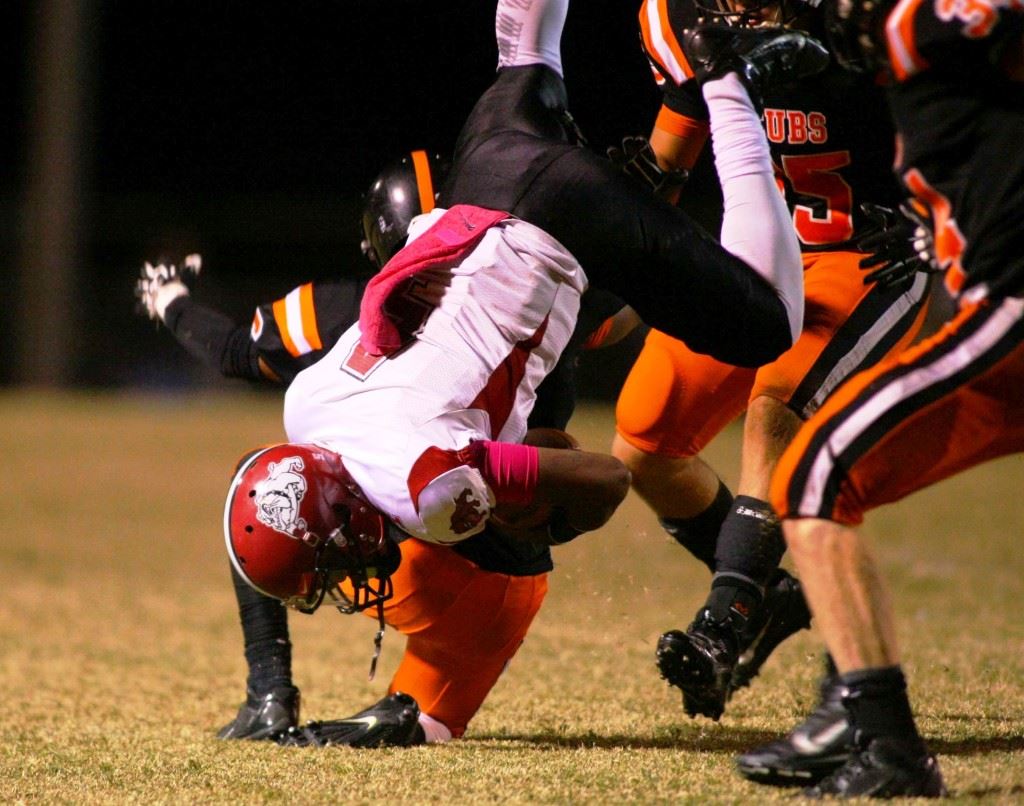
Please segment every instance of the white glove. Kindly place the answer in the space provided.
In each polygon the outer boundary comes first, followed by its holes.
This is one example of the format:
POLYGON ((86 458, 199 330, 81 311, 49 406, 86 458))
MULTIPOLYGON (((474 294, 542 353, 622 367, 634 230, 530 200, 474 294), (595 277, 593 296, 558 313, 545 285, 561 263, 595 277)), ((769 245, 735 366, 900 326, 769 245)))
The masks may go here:
POLYGON ((140 308, 150 319, 164 321, 166 309, 173 300, 189 294, 189 290, 182 279, 196 277, 200 271, 202 262, 200 254, 191 254, 186 256, 180 269, 174 264, 159 264, 155 266, 146 261, 136 284, 135 295, 138 299, 140 308))

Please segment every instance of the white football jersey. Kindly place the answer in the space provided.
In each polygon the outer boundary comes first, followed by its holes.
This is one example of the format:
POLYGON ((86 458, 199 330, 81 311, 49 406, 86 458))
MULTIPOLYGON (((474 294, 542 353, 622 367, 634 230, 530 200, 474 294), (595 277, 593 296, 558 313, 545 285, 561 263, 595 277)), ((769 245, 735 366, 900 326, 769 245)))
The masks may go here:
MULTIPOLYGON (((552 237, 530 223, 510 218, 490 228, 463 262, 451 270, 420 275, 401 302, 425 307, 425 323, 409 344, 389 357, 371 356, 360 347, 358 323, 346 331, 322 360, 299 374, 285 395, 284 422, 289 442, 316 443, 337 452, 369 501, 406 531, 430 542, 454 543, 481 531, 495 499, 479 472, 455 455, 475 439, 521 442, 540 382, 552 370, 573 331, 587 278, 574 257, 552 237)), ((438 209, 412 220, 410 242, 424 232, 446 211, 438 209)))

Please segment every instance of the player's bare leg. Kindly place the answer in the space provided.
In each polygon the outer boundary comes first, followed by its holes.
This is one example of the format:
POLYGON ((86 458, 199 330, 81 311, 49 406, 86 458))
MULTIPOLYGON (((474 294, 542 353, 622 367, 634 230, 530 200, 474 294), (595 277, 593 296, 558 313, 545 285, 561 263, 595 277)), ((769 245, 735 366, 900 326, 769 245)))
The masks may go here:
POLYGON ((633 475, 632 488, 649 507, 661 518, 676 519, 686 519, 694 517, 705 511, 713 503, 721 481, 712 468, 698 456, 667 456, 641 451, 619 435, 615 435, 611 454, 624 463, 633 475))
MULTIPOLYGON (((749 751, 737 759, 738 768, 743 775, 759 782, 777 785, 805 785, 816 782, 845 763, 852 734, 848 714, 841 701, 842 689, 831 657, 826 657, 825 674, 819 686, 819 702, 808 718, 784 737, 749 751)), ((782 454, 801 426, 802 420, 780 401, 767 395, 750 402, 745 423, 739 494, 767 504, 772 474, 782 454)), ((777 646, 792 634, 808 626, 810 614, 800 584, 780 568, 766 587, 764 601, 760 609, 762 616, 749 632, 751 645, 737 660, 732 677, 733 689, 748 685, 777 646)))
POLYGON ((771 477, 780 457, 802 424, 802 420, 782 402, 772 397, 763 395, 756 398, 748 405, 744 426, 740 480, 738 486, 739 494, 763 500, 768 499, 771 477))
POLYGON ((632 474, 632 488, 656 514, 662 527, 683 547, 714 572, 714 557, 718 531, 732 504, 733 496, 711 467, 698 456, 663 456, 642 451, 617 434, 613 442, 612 454, 622 461, 632 474))
POLYGON ((784 531, 791 555, 801 576, 809 603, 840 673, 861 669, 890 667, 899 664, 891 599, 866 540, 854 530, 831 521, 808 518, 786 521, 784 531))
POLYGON ((910 792, 934 797, 946 794, 934 756, 929 755, 915 725, 899 660, 891 599, 875 559, 864 537, 854 530, 826 519, 789 519, 783 524, 787 543, 802 578, 808 600, 839 671, 843 690, 842 701, 857 728, 856 745, 847 764, 825 779, 809 794, 848 796, 853 793, 880 796, 910 792))
POLYGON ((771 472, 802 421, 780 401, 763 395, 750 403, 745 423, 740 492, 721 524, 716 545, 714 571, 710 595, 686 631, 671 630, 659 638, 657 658, 662 677, 682 690, 684 708, 691 716, 704 715, 718 720, 734 688, 747 685, 776 646, 792 634, 809 626, 810 618, 796 579, 778 567, 785 547, 779 523, 767 501, 771 472))

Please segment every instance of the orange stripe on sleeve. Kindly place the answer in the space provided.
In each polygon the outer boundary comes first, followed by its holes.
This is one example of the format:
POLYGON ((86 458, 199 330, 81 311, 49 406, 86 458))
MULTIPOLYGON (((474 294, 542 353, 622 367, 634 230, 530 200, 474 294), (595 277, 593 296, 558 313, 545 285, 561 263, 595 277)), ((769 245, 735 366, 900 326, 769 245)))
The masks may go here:
POLYGON ((677 150, 674 156, 678 166, 689 169, 693 167, 706 143, 710 129, 708 122, 694 119, 676 112, 663 105, 655 122, 655 128, 659 129, 682 141, 674 146, 677 150))
POLYGON ((313 295, 313 283, 307 283, 300 287, 299 296, 300 304, 302 333, 310 347, 314 350, 322 350, 322 343, 318 331, 313 295))
POLYGON ((917 50, 914 32, 914 21, 917 9, 922 4, 922 0, 900 0, 885 23, 886 37, 890 63, 896 80, 901 82, 928 65, 917 50))

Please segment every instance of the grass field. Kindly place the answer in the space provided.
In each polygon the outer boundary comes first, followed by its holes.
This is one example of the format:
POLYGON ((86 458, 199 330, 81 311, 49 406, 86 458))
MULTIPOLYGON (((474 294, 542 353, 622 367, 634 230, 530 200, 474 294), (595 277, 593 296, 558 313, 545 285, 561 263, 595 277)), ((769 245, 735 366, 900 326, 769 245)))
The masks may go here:
MULTIPOLYGON (((720 724, 689 720, 653 666, 653 648, 660 631, 685 625, 704 596, 708 576, 658 529, 654 518, 631 496, 608 527, 557 552, 549 597, 527 641, 462 741, 441 747, 378 751, 286 749, 264 744, 218 742, 214 730, 231 718, 244 693, 244 662, 220 528, 220 508, 233 461, 249 446, 280 439, 279 399, 245 394, 184 397, 52 396, 8 392, 0 396, 0 445, 9 518, 0 547, 0 665, 3 685, 0 802, 320 803, 325 802, 762 802, 792 794, 746 784, 732 770, 733 755, 785 731, 813 704, 819 662, 815 637, 806 632, 782 647, 753 688, 737 695, 720 724)), ((1024 802, 1024 460, 1016 457, 994 463, 872 515, 868 523, 895 591, 913 701, 955 797, 970 802, 1024 802)), ((304 718, 340 717, 381 697, 401 649, 402 637, 389 631, 377 682, 365 681, 374 625, 367 619, 325 613, 292 619, 296 678, 304 691, 304 718)), ((572 426, 585 448, 604 449, 612 430, 610 409, 582 408, 572 426)), ((725 433, 709 456, 734 481, 738 431, 725 433)))

